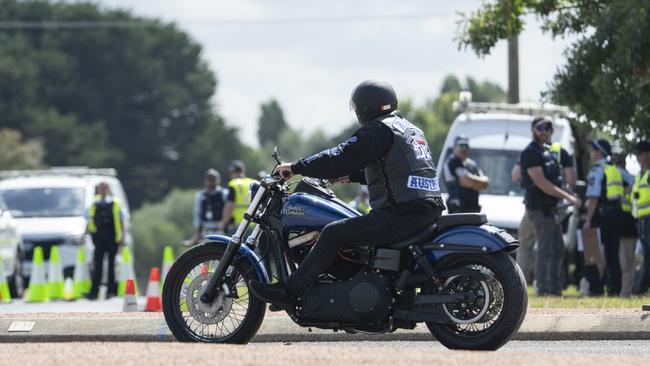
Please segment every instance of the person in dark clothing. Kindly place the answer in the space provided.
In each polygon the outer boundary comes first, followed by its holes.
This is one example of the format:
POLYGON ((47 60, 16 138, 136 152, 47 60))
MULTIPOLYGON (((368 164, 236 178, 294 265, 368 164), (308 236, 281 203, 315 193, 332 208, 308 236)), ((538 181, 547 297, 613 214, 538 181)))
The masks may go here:
POLYGON ((440 194, 434 162, 422 131, 405 119, 397 110, 397 99, 393 89, 387 82, 363 81, 352 93, 351 106, 362 126, 346 142, 294 163, 286 163, 277 167, 275 172, 286 178, 296 174, 318 178, 337 179, 342 182, 352 181, 368 185, 371 209, 368 215, 340 220, 329 224, 323 229, 317 242, 297 270, 293 272, 286 283, 265 284, 253 281, 250 288, 258 298, 284 308, 293 308, 297 297, 331 265, 340 249, 359 246, 387 244, 414 234, 436 221, 445 207, 440 194))
POLYGON ((546 295, 559 296, 561 292, 561 286, 560 269, 564 244, 561 225, 555 221, 555 209, 560 199, 564 199, 578 207, 582 206, 580 200, 562 188, 562 171, 558 159, 551 153, 549 144, 553 129, 552 121, 544 117, 536 117, 531 124, 531 129, 533 140, 520 155, 522 181, 525 192, 525 202, 527 213, 534 226, 538 245, 538 249, 535 265, 536 290, 538 295, 546 295))
POLYGON ((480 212, 481 208, 479 204, 479 191, 486 189, 489 185, 489 179, 483 173, 474 160, 468 157, 470 151, 469 140, 466 136, 460 135, 455 138, 454 143, 453 152, 448 158, 443 167, 443 175, 449 192, 449 196, 447 200, 447 208, 449 213, 480 212))
POLYGON ((192 240, 185 241, 184 244, 188 246, 194 245, 200 242, 206 234, 224 234, 223 228, 223 214, 225 205, 233 195, 231 192, 220 185, 221 179, 219 172, 214 169, 208 169, 204 176, 204 182, 205 188, 196 193, 193 214, 193 224, 196 230, 192 240))
POLYGON ((94 247, 92 283, 90 292, 86 297, 92 300, 97 299, 102 278, 104 256, 108 255, 108 269, 107 298, 117 295, 117 288, 115 280, 115 259, 119 245, 123 244, 124 231, 123 220, 123 214, 121 210, 120 204, 116 197, 111 196, 109 187, 107 183, 103 182, 98 185, 97 190, 98 194, 94 197, 94 201, 88 211, 88 221, 87 230, 91 235, 94 247))

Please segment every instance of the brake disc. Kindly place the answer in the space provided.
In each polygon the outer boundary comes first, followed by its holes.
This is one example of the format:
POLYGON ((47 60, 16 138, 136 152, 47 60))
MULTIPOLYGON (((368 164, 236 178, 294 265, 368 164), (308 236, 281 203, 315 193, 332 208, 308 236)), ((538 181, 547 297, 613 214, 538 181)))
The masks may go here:
POLYGON ((205 303, 200 300, 200 297, 207 285, 209 279, 212 273, 204 273, 194 278, 188 287, 186 300, 190 314, 196 320, 203 324, 216 324, 222 321, 229 313, 232 307, 233 301, 233 297, 228 297, 229 291, 228 287, 225 283, 220 290, 212 303, 205 303))

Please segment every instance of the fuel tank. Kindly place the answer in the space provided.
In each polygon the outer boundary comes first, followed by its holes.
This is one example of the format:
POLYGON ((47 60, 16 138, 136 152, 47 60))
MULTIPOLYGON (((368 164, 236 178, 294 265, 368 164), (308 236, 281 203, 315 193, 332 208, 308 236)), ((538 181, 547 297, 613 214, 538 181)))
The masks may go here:
POLYGON ((281 214, 281 220, 285 231, 295 231, 318 230, 322 229, 326 225, 337 220, 359 216, 359 213, 347 204, 335 198, 329 199, 305 193, 294 193, 289 196, 282 209, 281 214))

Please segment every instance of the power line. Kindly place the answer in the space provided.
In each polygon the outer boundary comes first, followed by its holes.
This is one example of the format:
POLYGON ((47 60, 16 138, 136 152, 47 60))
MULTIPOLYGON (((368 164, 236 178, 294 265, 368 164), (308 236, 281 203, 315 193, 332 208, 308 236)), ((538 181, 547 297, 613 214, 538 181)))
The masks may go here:
MULTIPOLYGON (((213 27, 238 26, 282 25, 303 24, 368 22, 385 21, 400 21, 447 17, 457 13, 438 13, 413 13, 391 14, 363 15, 339 16, 299 17, 271 18, 246 18, 211 20, 177 20, 176 22, 188 26, 213 27)), ((135 28, 152 26, 156 24, 144 21, 128 20, 121 21, 117 20, 85 20, 83 21, 0 21, 0 30, 54 29, 93 29, 116 28, 135 28)))

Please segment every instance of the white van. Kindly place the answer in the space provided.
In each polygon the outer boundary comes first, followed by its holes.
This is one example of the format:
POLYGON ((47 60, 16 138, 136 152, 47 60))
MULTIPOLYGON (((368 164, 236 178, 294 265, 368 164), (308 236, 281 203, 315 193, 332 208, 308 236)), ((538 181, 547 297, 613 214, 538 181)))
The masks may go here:
MULTIPOLYGON (((568 115, 569 111, 566 107, 525 103, 517 104, 485 103, 471 103, 471 94, 462 91, 460 102, 454 106, 462 112, 452 124, 440 153, 437 168, 441 175, 443 165, 452 151, 454 139, 459 135, 466 135, 470 141, 470 156, 490 180, 490 186, 480 194, 479 203, 490 222, 516 236, 516 234, 525 210, 523 202, 523 191, 520 185, 511 181, 511 171, 523 150, 532 141, 531 124, 534 117, 540 115, 548 116, 553 122, 554 129, 553 142, 560 142, 561 146, 573 155, 573 139, 569 121, 562 117, 568 115)), ((438 180, 446 200, 447 189, 443 179, 438 180)))
POLYGON ((49 260, 50 247, 58 245, 63 269, 66 277, 72 277, 79 243, 84 243, 86 250, 86 259, 88 263, 92 262, 93 247, 90 235, 85 234, 87 221, 86 214, 95 194, 95 187, 101 182, 107 182, 112 193, 119 199, 124 213, 125 229, 125 244, 132 248, 132 238, 129 228, 129 208, 127 199, 121 184, 116 177, 116 172, 112 169, 92 169, 81 167, 72 167, 33 171, 0 171, 0 194, 17 223, 19 231, 22 235, 24 259, 23 270, 25 277, 30 276, 32 266, 33 250, 37 245, 43 248, 45 260, 49 260))

